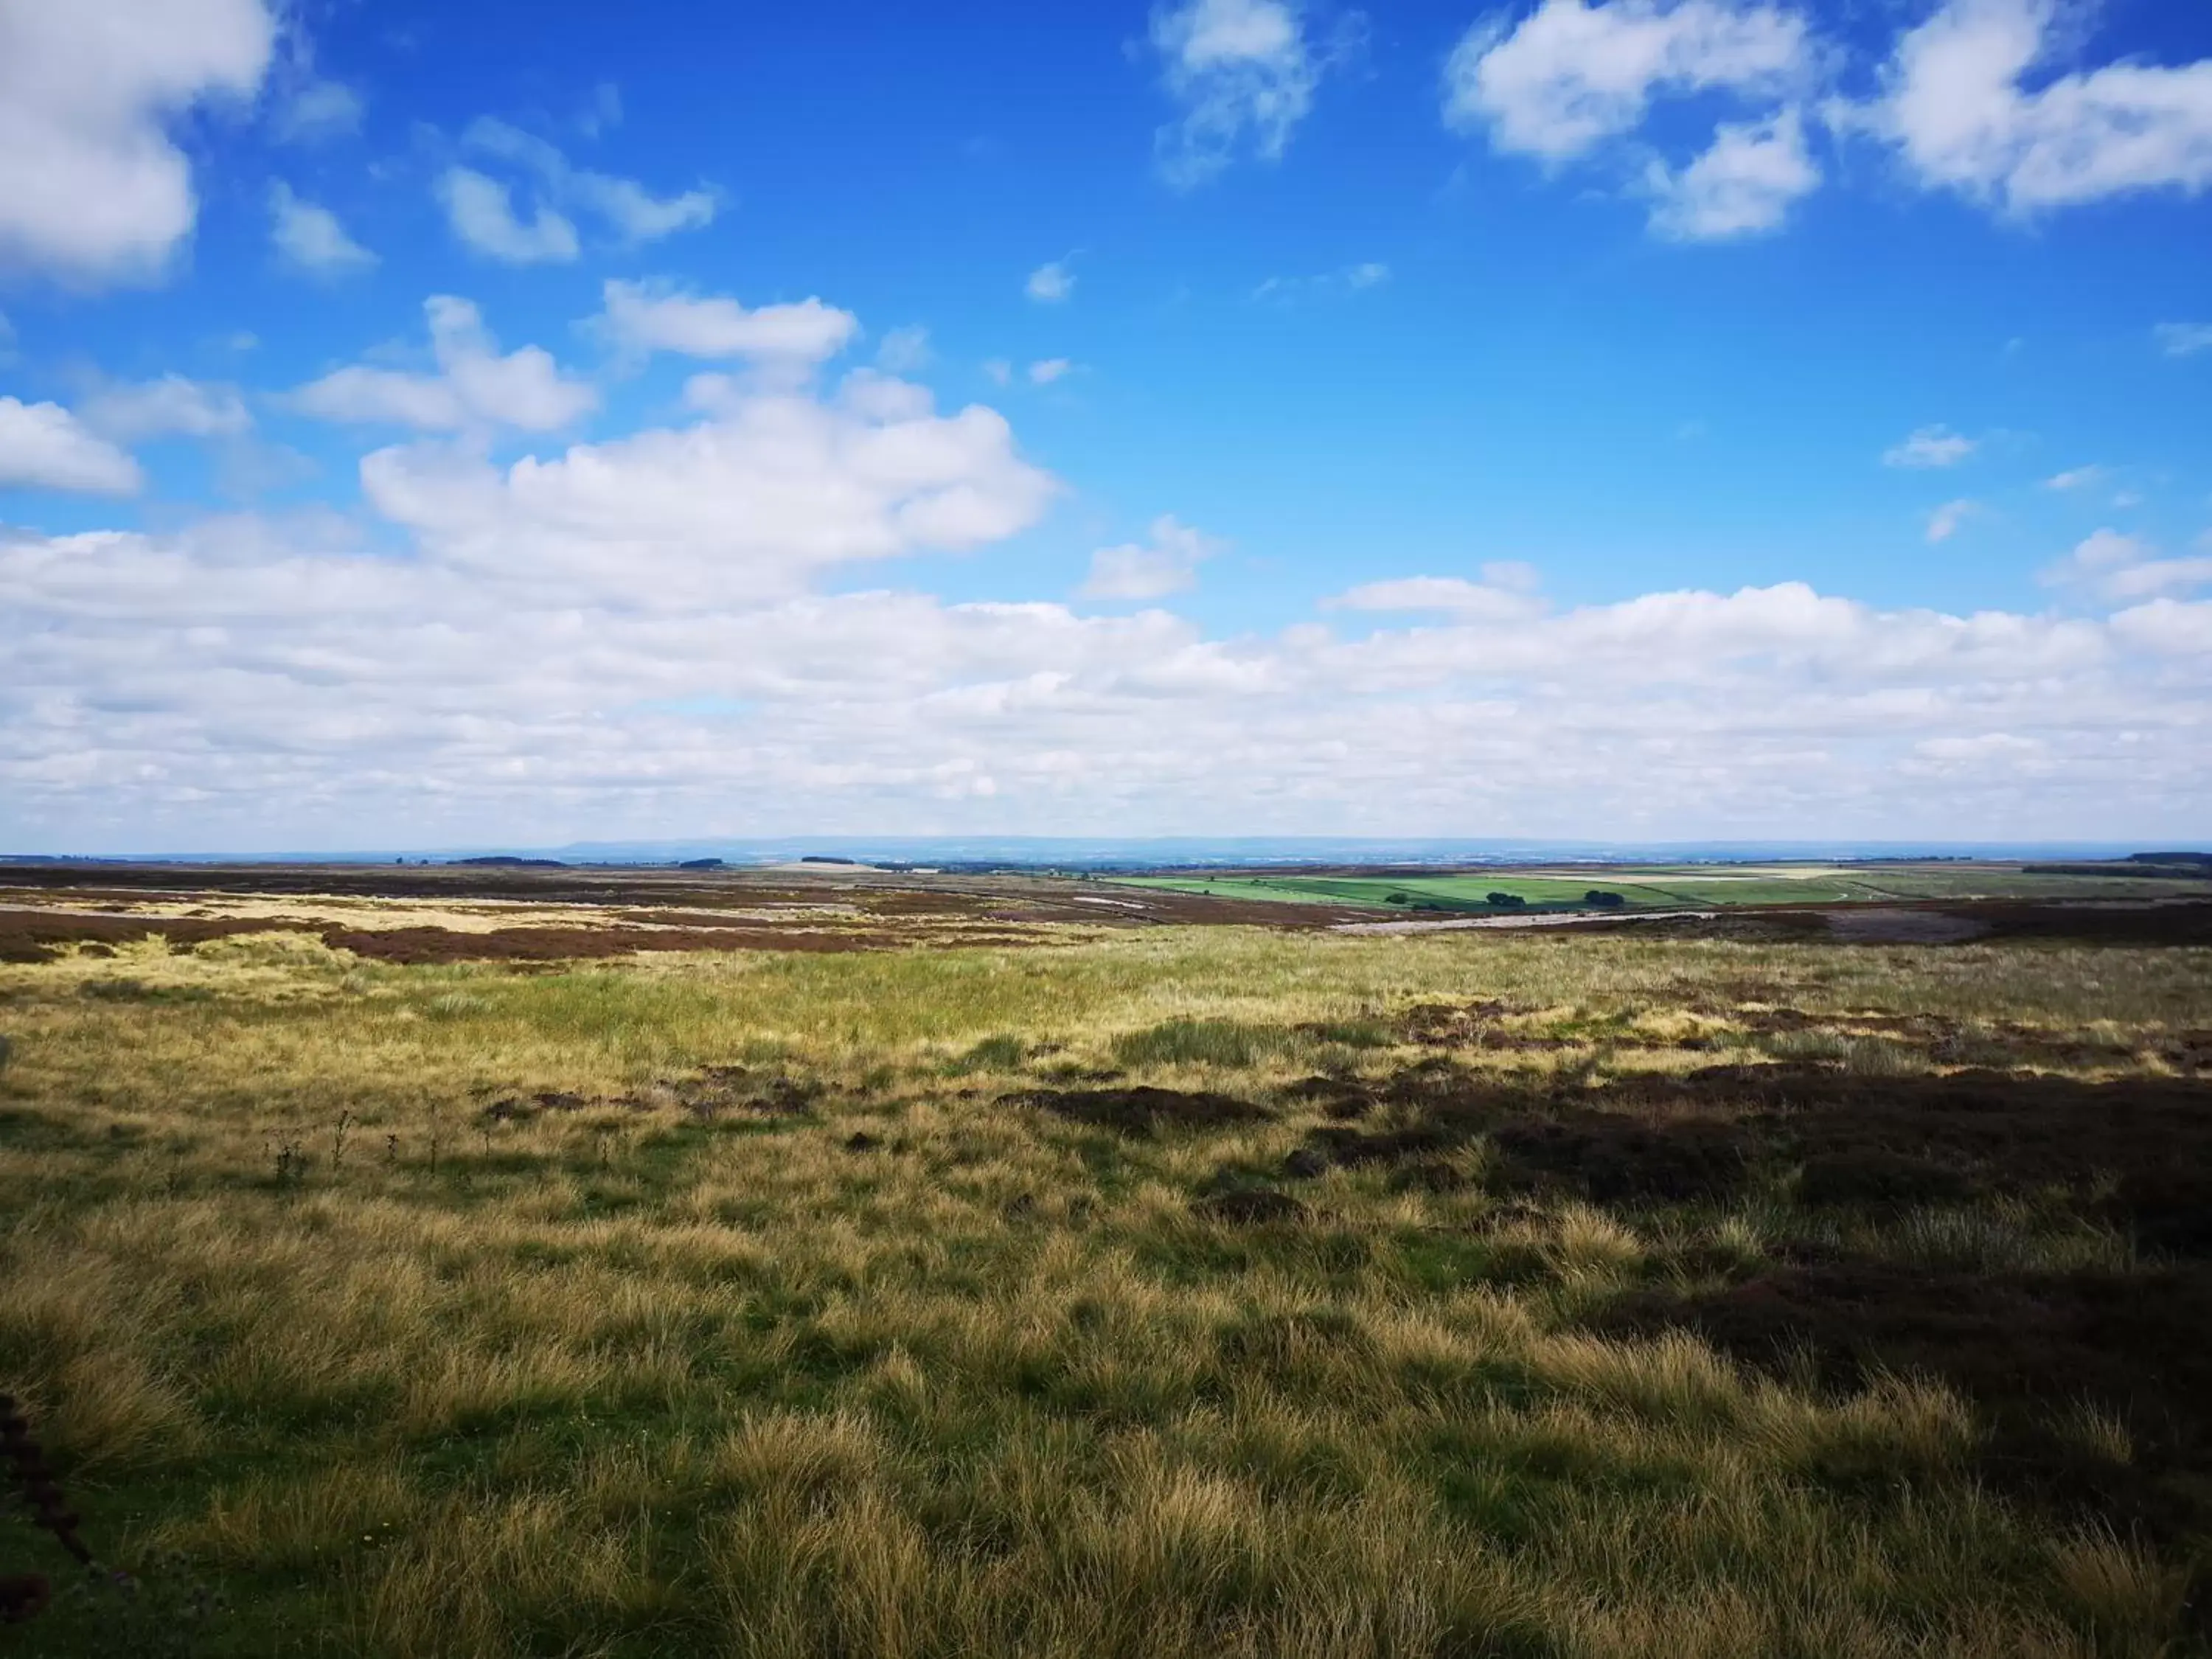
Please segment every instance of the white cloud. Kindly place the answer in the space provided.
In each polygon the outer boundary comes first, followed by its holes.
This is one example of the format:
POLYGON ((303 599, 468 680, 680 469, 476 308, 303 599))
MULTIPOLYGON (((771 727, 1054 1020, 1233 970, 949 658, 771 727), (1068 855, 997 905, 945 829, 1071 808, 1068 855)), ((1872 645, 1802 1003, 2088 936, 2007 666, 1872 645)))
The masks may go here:
POLYGON ((468 246, 493 258, 513 264, 571 261, 577 257, 580 246, 574 224, 567 217, 540 203, 534 207, 532 217, 526 222, 517 216, 507 185, 472 169, 453 166, 441 174, 434 189, 454 234, 468 246))
POLYGON ((1952 538, 1969 519, 1978 515, 1984 510, 1978 503, 1970 499, 1958 499, 1945 503, 1936 508, 1929 517, 1926 529, 1926 540, 1931 544, 1939 544, 1952 538))
POLYGON ((609 281, 605 284, 602 325, 608 337, 623 349, 637 351, 668 351, 703 358, 756 357, 812 363, 843 350, 858 329, 854 315, 814 299, 748 309, 730 297, 697 297, 663 284, 609 281))
POLYGON ((1042 303, 1054 304, 1064 302, 1072 296, 1076 280, 1064 261, 1053 261, 1042 265, 1031 272, 1024 284, 1025 292, 1030 300, 1042 303))
POLYGON ((1070 359, 1054 358, 1032 362, 1026 371, 1032 385, 1043 386, 1056 382, 1069 374, 1076 367, 1070 359))
POLYGON ((94 494, 130 495, 143 488, 143 476, 132 457, 88 429, 66 409, 50 402, 27 404, 12 397, 0 397, 0 488, 35 488, 94 494))
POLYGON ((2084 539, 2065 557, 2042 574, 2047 585, 2082 588, 2108 603, 2124 604, 2212 584, 2212 556, 2161 558, 2148 542, 2104 527, 2084 539))
POLYGON ((343 83, 326 79, 308 79, 283 100, 274 118, 274 131, 281 142, 318 144, 358 131, 365 109, 359 92, 343 83))
POLYGON ((2212 324, 2163 323, 2158 325, 2154 332, 2161 350, 2169 356, 2184 357, 2212 349, 2212 324))
POLYGON ((2115 637, 2130 648, 2146 651, 2171 659, 2201 661, 2212 657, 2212 600, 2190 602, 2161 598, 2115 613, 2107 622, 2115 637))
POLYGON ((340 274, 365 269, 377 263, 375 254, 354 241, 333 211, 301 199, 281 180, 271 185, 269 199, 271 219, 271 240, 281 258, 299 270, 319 274, 340 274))
POLYGON ((702 189, 688 190, 671 198, 655 198, 635 181, 580 170, 570 175, 569 188, 575 199, 605 219, 625 245, 635 245, 709 224, 716 213, 717 201, 713 193, 702 189))
POLYGON ((875 356, 878 367, 893 374, 914 374, 927 367, 933 359, 928 329, 919 325, 891 328, 884 334, 875 356))
MULTIPOLYGON (((1254 822, 1317 833, 1678 836, 2142 836, 2206 820, 2212 786, 2200 759, 2212 708, 2212 601, 2188 599, 2197 563, 2106 532, 2081 558, 2088 586, 2117 595, 2112 616, 1883 610, 1805 586, 1625 594, 1611 601, 1550 608, 1526 565, 1368 582, 1279 633, 1213 635, 1161 605, 1220 544, 1171 517, 1094 559, 1088 594, 1133 601, 1091 616, 1058 603, 946 602, 898 587, 902 557, 1001 543, 1038 521, 1057 492, 988 407, 938 413, 926 388, 863 368, 827 388, 737 371, 695 377, 696 418, 604 442, 542 441, 501 465, 476 441, 483 428, 541 420, 568 391, 544 353, 497 354, 471 307, 447 300, 430 312, 441 372, 349 383, 368 404, 459 439, 386 447, 362 462, 360 517, 236 515, 149 532, 0 532, 0 843, 31 849, 446 844, 896 823, 921 831, 1248 833, 1254 822)), ((0 404, 0 422, 106 459, 80 486, 128 489, 131 462, 61 410, 0 404)), ((0 466, 28 453, 0 434, 0 466)))
POLYGON ((168 119, 209 99, 247 97, 259 85, 270 58, 276 26, 264 0, 8 0, 0 15, 0 263, 22 264, 82 283, 143 279, 156 275, 195 222, 197 206, 189 162, 165 130, 168 119))
POLYGON ((149 382, 107 386, 84 400, 78 413, 86 427, 125 444, 167 434, 205 438, 240 435, 252 429, 252 418, 235 388, 198 383, 173 374, 149 382))
POLYGON ((1196 586, 1198 564, 1224 550, 1226 544, 1178 522, 1172 515, 1163 515, 1152 522, 1150 542, 1103 548, 1094 552, 1079 597, 1111 602, 1158 599, 1196 586))
POLYGON ((1280 158, 1296 126, 1310 112, 1320 80, 1335 52, 1316 52, 1307 40, 1300 8, 1290 0, 1188 0, 1155 9, 1151 21, 1150 42, 1162 60, 1164 85, 1182 112, 1178 119, 1158 130, 1155 152, 1163 177, 1177 188, 1194 187, 1220 173, 1243 150, 1270 161, 1280 158))
POLYGON ((218 520, 177 532, 0 537, 0 607, 20 623, 0 669, 0 831, 18 847, 412 845, 697 832, 777 833, 890 821, 921 831, 1246 833, 1255 821, 1316 833, 1575 835, 1601 823, 1616 836, 2146 835, 2200 821, 2212 799, 2198 742, 2212 702, 2212 604, 2154 599, 2106 619, 1881 610, 1802 586, 1642 595, 1513 622, 1443 614, 1345 639, 1309 623, 1273 636, 1212 637, 1158 607, 1086 617, 1057 604, 945 603, 914 592, 808 592, 803 574, 838 559, 911 550, 900 504, 961 478, 993 495, 995 444, 957 444, 933 482, 897 485, 830 407, 781 398, 659 466, 673 433, 501 472, 473 464, 414 505, 442 507, 404 559, 365 552, 341 521, 218 520), (802 452, 830 469, 786 491, 779 455, 802 452), (791 442, 817 421, 827 444, 791 442))
POLYGON ((1380 612, 1432 612, 1449 616, 1460 623, 1525 621, 1542 614, 1547 607, 1535 594, 1539 577, 1533 567, 1516 562, 1498 562, 1483 566, 1481 583, 1459 578, 1422 576, 1387 580, 1359 585, 1324 602, 1324 608, 1380 612))
POLYGON ((2173 68, 2127 62, 2057 76, 2029 92, 2021 82, 2053 54, 2063 15, 2058 0, 1948 0, 1900 39, 1887 70, 1885 96, 1861 118, 1896 143, 1914 175, 1928 188, 1949 188, 2020 213, 2072 205, 2139 191, 2174 188, 2192 194, 2212 184, 2212 58, 2173 68))
POLYGON ((2045 487, 2054 490, 2067 491, 2094 487, 2100 483, 2109 476, 2106 468, 2097 465, 2090 465, 2063 471, 2045 480, 2045 487))
POLYGON ((924 549, 960 550, 1000 539, 1034 522, 1052 499, 1053 481, 1020 459, 1004 418, 980 406, 939 416, 921 387, 825 402, 786 389, 750 387, 723 380, 706 403, 713 417, 685 428, 653 428, 610 443, 575 446, 552 460, 527 458, 502 471, 476 457, 432 445, 380 450, 361 464, 364 495, 384 517, 410 528, 437 561, 483 580, 518 583, 569 604, 621 604, 678 613, 696 605, 758 603, 799 591, 811 574, 840 564, 896 556, 924 549))
POLYGON ((424 374, 361 365, 345 367, 295 391, 289 399, 295 409, 318 418, 346 423, 402 425, 432 431, 463 431, 507 427, 530 431, 549 431, 568 425, 597 406, 598 393, 583 383, 563 376, 550 354, 533 345, 500 356, 475 305, 458 298, 435 295, 425 304, 437 374, 424 374))
POLYGON ((1752 95, 1777 94, 1799 79, 1808 67, 1812 50, 1803 18, 1776 5, 1729 3, 1728 0, 1547 0, 1516 27, 1504 13, 1472 27, 1453 52, 1445 70, 1445 119, 1456 129, 1486 129, 1497 148, 1559 162, 1583 155, 1639 127, 1654 97, 1719 90, 1752 95))
POLYGON ((1003 387, 1011 384, 1012 378, 1012 366, 1008 361, 1001 358, 986 359, 981 366, 985 375, 996 385, 1003 387))
POLYGON ((1765 122, 1719 125, 1712 146, 1678 172, 1654 160, 1646 178, 1656 200, 1650 222, 1661 234, 1684 240, 1722 240, 1767 232, 1781 227, 1792 204, 1819 187, 1822 177, 1807 153, 1801 115, 1795 108, 1784 110, 1765 122))
POLYGON ((657 197, 635 180, 572 166, 561 150, 549 142, 493 118, 480 118, 471 124, 463 138, 465 146, 480 154, 498 157, 533 171, 558 203, 592 213, 605 222, 623 245, 631 246, 710 223, 719 209, 719 197, 703 185, 667 198, 657 197))
POLYGON ((1905 468, 1946 468, 1958 465, 1974 453, 1978 442, 1939 424, 1916 429, 1906 440, 1886 451, 1881 459, 1885 465, 1905 468))

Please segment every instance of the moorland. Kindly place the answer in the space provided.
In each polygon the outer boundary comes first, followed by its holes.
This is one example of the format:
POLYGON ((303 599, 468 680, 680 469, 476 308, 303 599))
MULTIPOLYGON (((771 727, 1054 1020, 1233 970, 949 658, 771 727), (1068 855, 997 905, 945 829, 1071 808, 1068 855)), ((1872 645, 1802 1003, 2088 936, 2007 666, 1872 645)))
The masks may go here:
MULTIPOLYGON (((0 1639, 21 1653, 1496 1656, 2164 1655, 2208 1651, 2212 1551, 2212 908, 2185 878, 2091 872, 1780 873, 1542 928, 1402 915, 1400 872, 1313 872, 1362 890, 1266 893, 1284 872, 1162 884, 870 872, 44 866, 0 871, 0 1370, 106 1577, 83 1577, 20 1504, 0 1507, 0 1571, 47 1575, 53 1604, 0 1639)), ((1666 888, 1699 873, 1626 870, 1421 878, 1666 888)))

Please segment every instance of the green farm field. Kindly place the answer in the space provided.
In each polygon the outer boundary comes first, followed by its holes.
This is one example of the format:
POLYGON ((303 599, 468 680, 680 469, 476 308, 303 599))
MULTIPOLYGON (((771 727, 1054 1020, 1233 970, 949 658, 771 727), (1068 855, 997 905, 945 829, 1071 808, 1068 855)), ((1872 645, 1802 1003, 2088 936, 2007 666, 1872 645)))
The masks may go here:
POLYGON ((14 896, 0 948, 0 1372, 103 1572, 83 1579, 25 1508, 0 1504, 0 1575, 42 1574, 52 1605, 0 1634, 0 1654, 1022 1659, 2148 1659, 2212 1653, 2212 931, 2194 914, 2155 945, 2080 933, 1937 945, 1537 930, 1354 934, 1168 893, 1139 920, 1096 904, 1099 884, 648 884, 617 877, 387 875, 332 896, 244 872, 186 892, 171 872, 14 896))
POLYGON ((1116 877, 1123 884, 1254 900, 1399 907, 1411 904, 1488 913, 1487 894, 1503 891, 1526 901, 1530 908, 1582 909, 1591 889, 1620 894, 1626 909, 1645 911, 1737 906, 1823 905, 1987 898, 2046 899, 2135 899, 2191 896, 2208 890, 2205 882, 2153 877, 2054 874, 2030 872, 2017 865, 1922 864, 1738 866, 1595 866, 1569 869, 1504 867, 1492 871, 1395 874, 1234 872, 1116 877))

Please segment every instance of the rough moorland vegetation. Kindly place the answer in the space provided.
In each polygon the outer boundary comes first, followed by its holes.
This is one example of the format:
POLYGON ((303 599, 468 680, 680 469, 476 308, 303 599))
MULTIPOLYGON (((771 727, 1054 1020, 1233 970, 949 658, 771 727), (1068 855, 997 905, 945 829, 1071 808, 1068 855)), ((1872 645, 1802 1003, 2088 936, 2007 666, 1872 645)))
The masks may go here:
MULTIPOLYGON (((0 1389, 21 1400, 95 1551, 140 1587, 68 1588, 47 1613, 0 1637, 10 1651, 234 1653, 889 1655, 2149 1655, 2202 1650, 2212 1497, 2212 955, 2195 948, 2002 941, 1931 946, 1468 932, 1383 938, 1188 927, 1105 935, 1038 928, 1029 945, 842 952, 694 951, 567 964, 374 962, 298 932, 73 946, 0 970, 0 1389)), ((0 1571, 70 1565, 15 1508, 0 1519, 0 1571)))

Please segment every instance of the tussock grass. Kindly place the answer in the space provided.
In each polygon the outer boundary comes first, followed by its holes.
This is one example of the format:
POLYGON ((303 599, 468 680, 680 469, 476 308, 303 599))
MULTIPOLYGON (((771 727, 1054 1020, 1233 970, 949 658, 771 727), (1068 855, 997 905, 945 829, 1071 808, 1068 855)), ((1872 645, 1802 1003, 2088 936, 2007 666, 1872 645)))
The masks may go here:
MULTIPOLYGON (((14 1056, 0 1079, 0 1385, 26 1398, 102 1547, 122 1559, 170 1547, 231 1590, 230 1651, 394 1654, 1630 1656, 2154 1653, 2179 1638, 2184 1565, 2123 1533, 2088 1533, 1990 1493, 1974 1474, 1983 1426, 1969 1403, 1927 1378, 1885 1376, 1844 1390, 1749 1371, 1690 1336, 1604 1338, 1582 1320, 1626 1290, 1754 1261, 1786 1224, 1773 1197, 1651 1214, 1492 1193, 1480 1146, 1456 1152, 1462 1184, 1395 1188, 1385 1169, 1334 1168, 1297 1188, 1311 1214, 1297 1226, 1235 1227, 1193 1215, 1190 1200, 1222 1170, 1268 1185, 1319 1109, 1281 1105, 1268 1121, 1134 1139, 1046 1118, 1016 1101, 1057 1067, 1270 1101, 1311 1071, 1381 1076, 1419 1059, 1391 1021, 1415 1000, 1502 999, 1558 1028, 1626 1033, 1662 1069, 1709 1063, 1731 1006, 1959 1011, 2061 1026, 2087 1007, 2129 1032, 2200 1019, 2203 982, 2177 952, 1820 948, 1462 936, 1352 939, 1164 929, 1031 951, 672 957, 543 973, 363 964, 287 935, 0 969, 0 1014, 14 1056), (687 1110, 683 1087, 714 1066, 744 1066, 825 1085, 806 1109, 687 1110), (496 1121, 483 1108, 540 1091, 585 1101, 496 1121)), ((2114 1242, 2023 1201, 1828 1223, 1836 1242, 1903 1260, 2005 1267, 2128 1264, 2114 1242)), ((1464 1054, 1470 1070, 1599 1066, 1588 1050, 1464 1054)), ((2126 1429, 2085 1407, 2067 1432, 2124 1462, 2126 1429)), ((1836 1055, 1862 1071, 1905 1062, 1871 1047, 1836 1055)), ((10 1520, 0 1552, 36 1547, 10 1520)))

